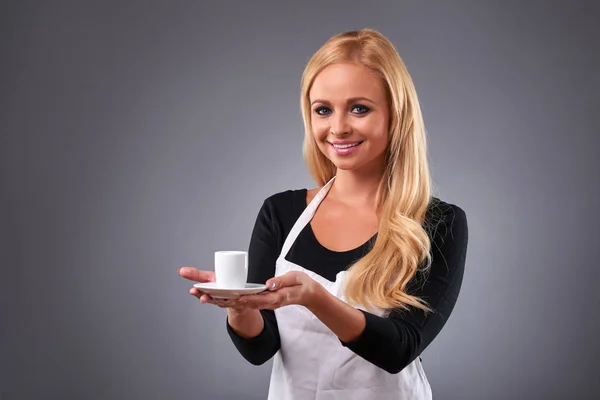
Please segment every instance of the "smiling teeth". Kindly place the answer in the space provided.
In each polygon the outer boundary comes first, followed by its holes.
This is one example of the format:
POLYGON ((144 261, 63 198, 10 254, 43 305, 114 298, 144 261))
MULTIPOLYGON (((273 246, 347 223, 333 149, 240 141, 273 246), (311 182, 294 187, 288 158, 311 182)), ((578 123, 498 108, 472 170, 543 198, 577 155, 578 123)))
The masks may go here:
POLYGON ((360 144, 360 142, 356 142, 358 143, 350 144, 333 144, 334 147, 340 149, 345 149, 349 148, 354 147, 360 144))

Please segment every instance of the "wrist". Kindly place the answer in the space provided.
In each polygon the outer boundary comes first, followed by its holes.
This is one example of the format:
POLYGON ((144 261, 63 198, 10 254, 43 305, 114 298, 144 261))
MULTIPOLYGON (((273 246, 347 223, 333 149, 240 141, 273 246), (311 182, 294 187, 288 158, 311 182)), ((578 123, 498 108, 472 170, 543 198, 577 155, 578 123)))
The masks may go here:
POLYGON ((333 295, 322 286, 317 284, 317 286, 312 294, 308 297, 308 301, 305 306, 334 333, 336 334, 343 343, 351 343, 358 339, 362 334, 366 327, 366 319, 365 314, 358 309, 333 295))
POLYGON ((245 308, 247 309, 226 308, 227 312, 228 318, 233 319, 242 318, 250 314, 254 311, 256 311, 257 310, 245 308))
POLYGON ((310 290, 308 291, 303 305, 308 309, 314 313, 314 312, 319 306, 323 301, 329 293, 323 286, 316 282, 314 282, 310 290))
POLYGON ((227 309, 227 322, 232 331, 237 335, 245 339, 250 339, 256 337, 263 331, 264 325, 264 321, 258 310, 252 309, 245 310, 227 309))

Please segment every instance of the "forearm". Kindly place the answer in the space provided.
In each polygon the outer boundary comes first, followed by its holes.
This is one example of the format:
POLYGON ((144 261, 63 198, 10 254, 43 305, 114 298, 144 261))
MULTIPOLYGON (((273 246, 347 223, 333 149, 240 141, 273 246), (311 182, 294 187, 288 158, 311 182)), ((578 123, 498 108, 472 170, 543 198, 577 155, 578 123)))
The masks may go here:
POLYGON ((381 317, 361 311, 332 295, 324 289, 318 289, 306 307, 330 329, 340 339, 341 344, 366 360, 390 373, 398 373, 415 358, 419 343, 419 335, 409 326, 387 318, 381 317))
POLYGON ((227 312, 228 324, 237 335, 245 340, 257 337, 264 329, 264 320, 259 310, 253 309, 247 310, 240 312, 228 308, 227 312))
POLYGON ((246 360, 255 365, 261 365, 270 359, 280 349, 280 340, 275 314, 271 311, 266 311, 248 310, 252 313, 237 315, 233 312, 228 312, 227 325, 227 331, 233 343, 240 353, 246 360), (256 320, 256 315, 259 320, 256 320), (235 328, 231 325, 234 324, 235 328))
POLYGON ((353 307, 329 293, 326 289, 319 285, 312 296, 306 307, 334 333, 342 342, 351 342, 359 338, 365 329, 366 323, 364 314, 359 310, 353 307))

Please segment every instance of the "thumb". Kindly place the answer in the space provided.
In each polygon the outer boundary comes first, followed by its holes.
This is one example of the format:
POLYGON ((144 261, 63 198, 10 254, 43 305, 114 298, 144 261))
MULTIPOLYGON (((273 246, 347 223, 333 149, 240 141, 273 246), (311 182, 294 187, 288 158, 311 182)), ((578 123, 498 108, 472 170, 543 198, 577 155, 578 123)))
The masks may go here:
POLYGON ((272 290, 270 291, 277 290, 280 286, 280 284, 277 278, 271 278, 273 279, 269 279, 266 283, 267 290, 272 290))
POLYGON ((293 271, 280 276, 269 279, 266 283, 267 289, 271 291, 277 290, 283 287, 294 286, 300 284, 297 274, 293 271))

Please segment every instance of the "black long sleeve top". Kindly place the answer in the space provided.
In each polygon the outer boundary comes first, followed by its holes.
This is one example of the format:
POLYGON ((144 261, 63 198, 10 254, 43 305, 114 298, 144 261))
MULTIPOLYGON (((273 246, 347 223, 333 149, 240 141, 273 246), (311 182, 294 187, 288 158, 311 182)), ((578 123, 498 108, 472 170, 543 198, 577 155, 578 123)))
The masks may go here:
MULTIPOLYGON (((427 313, 417 309, 406 310, 394 309, 385 318, 363 311, 367 325, 359 338, 349 343, 339 342, 368 361, 390 373, 398 373, 420 355, 439 333, 448 319, 455 305, 462 284, 468 239, 468 230, 465 212, 459 207, 434 198, 428 211, 425 226, 431 238, 432 265, 427 273, 417 274, 409 284, 409 292, 424 299, 433 311, 427 313)), ((264 283, 275 275, 275 264, 287 236, 294 224, 306 207, 306 189, 284 191, 271 196, 265 200, 258 214, 250 241, 248 261, 248 282, 264 283)), ((327 279, 334 281, 337 273, 344 270, 368 251, 376 236, 362 246, 352 250, 341 252, 332 251, 324 247, 317 241, 310 224, 306 225, 291 248, 286 259, 313 271, 327 279)), ((260 310, 264 320, 264 328, 257 337, 245 339, 237 335, 227 322, 227 330, 235 346, 243 357, 252 364, 259 365, 271 359, 280 348, 280 341, 276 317, 273 310, 260 310)))

